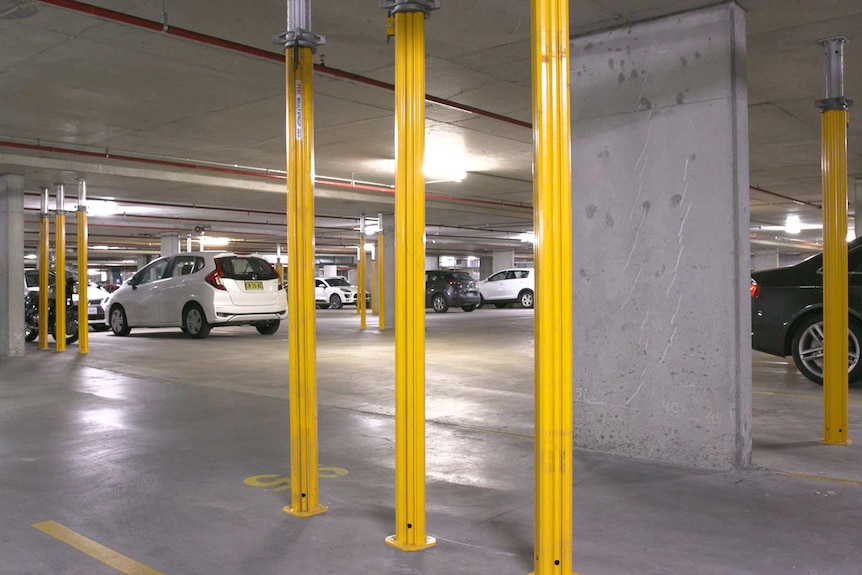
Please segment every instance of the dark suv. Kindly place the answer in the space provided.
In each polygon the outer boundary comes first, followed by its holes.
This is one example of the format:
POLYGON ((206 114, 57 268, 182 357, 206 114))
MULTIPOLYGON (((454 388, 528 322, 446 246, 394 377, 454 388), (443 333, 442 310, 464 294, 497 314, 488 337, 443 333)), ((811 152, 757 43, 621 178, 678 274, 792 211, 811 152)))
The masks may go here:
POLYGON ((466 312, 472 312, 480 304, 480 296, 476 282, 468 272, 457 270, 431 270, 425 272, 426 278, 426 289, 425 306, 433 308, 436 313, 444 313, 451 307, 459 307, 466 312))

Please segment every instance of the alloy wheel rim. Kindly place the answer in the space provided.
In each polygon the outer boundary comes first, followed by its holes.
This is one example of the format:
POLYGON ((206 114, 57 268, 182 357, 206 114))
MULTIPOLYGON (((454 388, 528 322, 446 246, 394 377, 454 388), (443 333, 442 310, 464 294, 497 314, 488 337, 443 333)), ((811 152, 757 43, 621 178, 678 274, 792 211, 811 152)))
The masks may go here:
MULTIPOLYGON (((823 377, 823 371, 824 349, 823 344, 824 338, 823 321, 811 325, 804 333, 799 340, 798 353, 801 361, 812 373, 821 378, 823 377)), ((856 367, 860 356, 860 342, 852 330, 848 330, 848 374, 856 367)))

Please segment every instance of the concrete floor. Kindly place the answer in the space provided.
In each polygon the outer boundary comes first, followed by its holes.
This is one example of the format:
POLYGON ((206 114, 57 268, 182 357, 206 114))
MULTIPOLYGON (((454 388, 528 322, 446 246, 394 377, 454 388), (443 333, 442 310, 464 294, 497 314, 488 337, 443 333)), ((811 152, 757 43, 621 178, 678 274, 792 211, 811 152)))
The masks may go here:
MULTIPOLYGON (((321 502, 330 508, 324 515, 302 519, 281 512, 289 502, 289 439, 286 329, 266 338, 251 328, 216 329, 206 341, 191 340, 176 330, 134 330, 128 338, 91 333, 91 354, 41 352, 30 343, 26 357, 0 363, 0 573, 33 575, 130 573, 180 575, 465 574, 524 575, 533 569, 532 311, 494 308, 467 313, 428 314, 428 533, 438 539, 437 548, 406 554, 382 542, 394 529, 393 333, 359 332, 355 310, 318 312, 320 421, 321 502)), ((859 446, 821 446, 821 388, 804 380, 782 359, 754 354, 754 468, 731 472, 706 472, 578 451, 575 455, 574 564, 579 575, 861 574, 862 560, 858 529, 862 524, 862 461, 859 446)), ((862 389, 851 389, 851 437, 862 432, 862 389)))

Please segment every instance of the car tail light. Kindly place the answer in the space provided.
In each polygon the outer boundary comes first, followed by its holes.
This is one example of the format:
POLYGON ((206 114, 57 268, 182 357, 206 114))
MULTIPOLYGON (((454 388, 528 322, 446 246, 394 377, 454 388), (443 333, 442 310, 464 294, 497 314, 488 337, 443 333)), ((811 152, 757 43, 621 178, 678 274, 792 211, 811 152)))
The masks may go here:
POLYGON ((759 285, 755 280, 751 279, 750 293, 752 299, 756 298, 760 295, 761 288, 759 285))
POLYGON ((215 258, 216 269, 208 274, 205 278, 205 281, 216 289, 227 291, 225 286, 222 280, 223 273, 223 268, 220 260, 215 258))
POLYGON ((448 284, 454 286, 458 285, 460 283, 456 280, 453 280, 451 279, 447 281, 448 284))
POLYGON ((278 272, 274 265, 270 264, 271 269, 272 268, 273 272, 277 275, 279 279, 278 284, 278 290, 283 290, 284 288, 284 284, 280 274, 278 274, 278 272))

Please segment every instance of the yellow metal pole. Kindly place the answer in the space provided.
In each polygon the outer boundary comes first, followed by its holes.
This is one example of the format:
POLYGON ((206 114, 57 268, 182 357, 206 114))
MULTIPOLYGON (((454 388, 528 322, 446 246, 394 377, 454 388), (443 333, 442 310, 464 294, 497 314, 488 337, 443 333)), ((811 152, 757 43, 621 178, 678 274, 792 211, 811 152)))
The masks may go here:
POLYGON ((77 240, 78 262, 78 324, 79 336, 78 341, 80 354, 89 354, 88 289, 88 223, 86 203, 86 182, 78 179, 79 192, 77 214, 77 240))
MULTIPOLYGON (((381 232, 377 234, 378 285, 378 301, 377 305, 378 313, 378 328, 381 332, 385 330, 385 282, 384 257, 385 251, 384 238, 384 234, 381 232)), ((379 225, 382 225, 382 217, 379 225)))
POLYGON ((357 306, 360 316, 360 329, 365 330, 367 326, 366 301, 366 276, 367 262, 365 249, 366 245, 365 228, 365 217, 362 215, 360 223, 360 235, 359 248, 360 254, 358 268, 358 281, 357 306))
POLYGON ((848 389, 848 254, 846 240, 848 225, 847 202, 847 127, 849 116, 847 109, 851 102, 843 96, 843 46, 846 38, 832 38, 823 42, 827 89, 826 99, 819 101, 822 112, 822 167, 824 244, 823 267, 824 367, 824 426, 823 443, 848 445, 849 394, 848 389))
POLYGON ((39 253, 39 284, 40 288, 39 295, 39 348, 43 350, 48 349, 48 316, 49 298, 48 290, 50 261, 49 256, 50 223, 49 218, 49 191, 48 187, 42 187, 41 195, 40 232, 39 253))
POLYGON ((568 575, 572 573, 573 397, 573 332, 571 174, 570 158, 571 140, 569 55, 569 0, 532 0, 532 59, 534 150, 534 203, 536 294, 535 317, 535 397, 536 404, 535 487, 535 575, 568 575))
POLYGON ((313 35, 307 32, 310 27, 310 15, 304 15, 309 22, 303 22, 303 4, 295 1, 288 11, 288 31, 278 39, 284 39, 286 64, 286 116, 288 180, 287 184, 289 349, 291 445, 291 505, 284 507, 284 512, 297 516, 307 517, 325 512, 328 508, 319 502, 318 420, 316 367, 316 340, 314 282, 314 210, 313 184, 314 162, 313 150, 313 35), (299 22, 290 22, 291 14, 299 16, 299 22))
POLYGON ((369 271, 371 287, 371 314, 378 314, 377 305, 378 298, 377 269, 377 263, 375 259, 370 262, 370 269, 369 271))
POLYGON ((66 262, 65 253, 66 247, 65 228, 64 185, 58 184, 56 190, 56 209, 55 232, 56 254, 55 277, 55 299, 54 303, 55 315, 55 327, 56 351, 66 351, 66 273, 65 268, 66 262))
POLYGON ((424 103, 425 85, 425 11, 417 11, 417 2, 398 2, 393 10, 395 19, 396 173, 396 264, 395 315, 396 385, 396 533, 386 539, 387 544, 405 551, 418 551, 435 545, 436 540, 426 534, 425 434, 425 288, 424 271, 425 191, 423 174, 425 115, 424 103))

